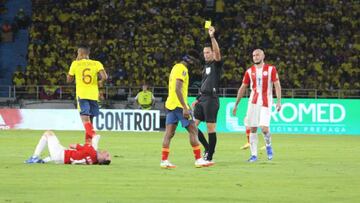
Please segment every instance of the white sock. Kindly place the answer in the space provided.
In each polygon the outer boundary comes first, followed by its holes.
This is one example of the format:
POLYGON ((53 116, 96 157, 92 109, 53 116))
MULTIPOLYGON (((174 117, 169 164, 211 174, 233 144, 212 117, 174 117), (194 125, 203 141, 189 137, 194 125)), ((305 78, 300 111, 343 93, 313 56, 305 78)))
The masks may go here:
POLYGON ((98 143, 100 139, 100 135, 95 135, 94 137, 93 135, 92 141, 92 145, 95 150, 98 150, 98 143))
POLYGON ((47 144, 47 140, 46 136, 42 136, 39 141, 39 142, 36 147, 33 155, 34 156, 40 157, 41 154, 44 149, 46 148, 47 144))
POLYGON ((253 156, 257 156, 257 148, 258 140, 257 133, 250 133, 249 142, 250 140, 250 147, 251 155, 253 156))
POLYGON ((264 133, 264 138, 266 145, 267 146, 271 146, 271 134, 269 131, 268 133, 264 133))

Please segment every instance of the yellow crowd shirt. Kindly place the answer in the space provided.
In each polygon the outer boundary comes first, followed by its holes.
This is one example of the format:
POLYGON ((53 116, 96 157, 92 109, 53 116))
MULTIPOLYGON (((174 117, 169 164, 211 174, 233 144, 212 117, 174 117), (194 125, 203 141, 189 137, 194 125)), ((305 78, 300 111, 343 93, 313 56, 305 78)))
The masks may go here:
POLYGON ((188 70, 186 66, 180 63, 176 64, 175 64, 171 71, 169 78, 168 91, 168 96, 165 105, 166 109, 173 110, 178 107, 183 108, 176 94, 176 80, 179 79, 183 81, 182 88, 182 93, 184 100, 185 104, 187 104, 187 100, 188 90, 189 79, 188 70))
POLYGON ((98 82, 98 74, 100 70, 104 70, 103 65, 98 61, 87 59, 83 59, 81 60, 73 61, 70 68, 69 73, 70 76, 75 76, 76 88, 76 92, 77 98, 84 99, 94 100, 97 101, 99 97, 98 82))
POLYGON ((147 110, 151 109, 152 106, 151 106, 153 102, 152 97, 153 99, 153 95, 152 92, 148 91, 144 92, 146 91, 143 91, 139 92, 139 93, 137 97, 138 102, 142 108, 143 109, 147 110))

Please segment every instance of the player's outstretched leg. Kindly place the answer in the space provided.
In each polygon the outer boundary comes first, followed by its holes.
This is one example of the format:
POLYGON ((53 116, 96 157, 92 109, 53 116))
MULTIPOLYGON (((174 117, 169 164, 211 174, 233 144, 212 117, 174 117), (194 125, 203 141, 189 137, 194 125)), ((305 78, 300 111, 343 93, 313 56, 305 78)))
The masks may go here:
POLYGON ((44 163, 44 161, 40 158, 41 154, 46 147, 47 145, 47 138, 48 136, 52 136, 55 134, 51 131, 46 131, 41 137, 36 147, 32 156, 23 163, 25 163, 29 164, 38 163, 44 163))

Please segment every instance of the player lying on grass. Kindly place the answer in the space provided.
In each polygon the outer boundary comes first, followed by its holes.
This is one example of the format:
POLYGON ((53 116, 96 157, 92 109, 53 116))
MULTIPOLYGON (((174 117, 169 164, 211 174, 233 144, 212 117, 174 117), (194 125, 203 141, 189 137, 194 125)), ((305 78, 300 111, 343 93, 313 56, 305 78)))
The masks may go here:
POLYGON ((100 138, 100 135, 97 135, 92 138, 92 144, 87 144, 83 145, 77 144, 70 144, 68 149, 62 146, 59 141, 54 132, 50 131, 46 131, 42 136, 39 141, 36 147, 33 156, 24 162, 29 164, 36 163, 44 163, 52 161, 58 164, 85 164, 90 165, 94 164, 105 165, 109 165, 111 162, 111 157, 108 151, 98 151, 98 142, 100 138), (50 156, 43 159, 40 158, 41 154, 46 147, 48 145, 49 154, 50 156))

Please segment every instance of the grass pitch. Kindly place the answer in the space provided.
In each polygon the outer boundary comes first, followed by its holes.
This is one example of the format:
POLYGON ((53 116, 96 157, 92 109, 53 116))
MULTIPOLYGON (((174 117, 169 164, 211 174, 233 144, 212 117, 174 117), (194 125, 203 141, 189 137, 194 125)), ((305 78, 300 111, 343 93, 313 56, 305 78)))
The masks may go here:
MULTIPOLYGON (((245 140, 244 135, 234 134, 218 134, 218 143, 215 157, 216 166, 207 168, 194 168, 194 159, 187 135, 182 133, 175 135, 171 146, 169 159, 178 167, 173 170, 160 169, 159 165, 161 153, 161 146, 163 133, 135 133, 101 132, 100 148, 107 149, 112 153, 113 161, 110 166, 82 166, 46 164, 38 164, 28 165, 23 163, 32 153, 43 131, 0 131, 0 202, 154 202, 360 202, 360 136, 281 135, 273 135, 274 161, 267 161, 265 151, 260 151, 258 163, 247 163, 246 160, 249 156, 249 150, 239 150, 245 140)), ((63 146, 73 143, 83 142, 83 132, 56 131, 63 146)))

